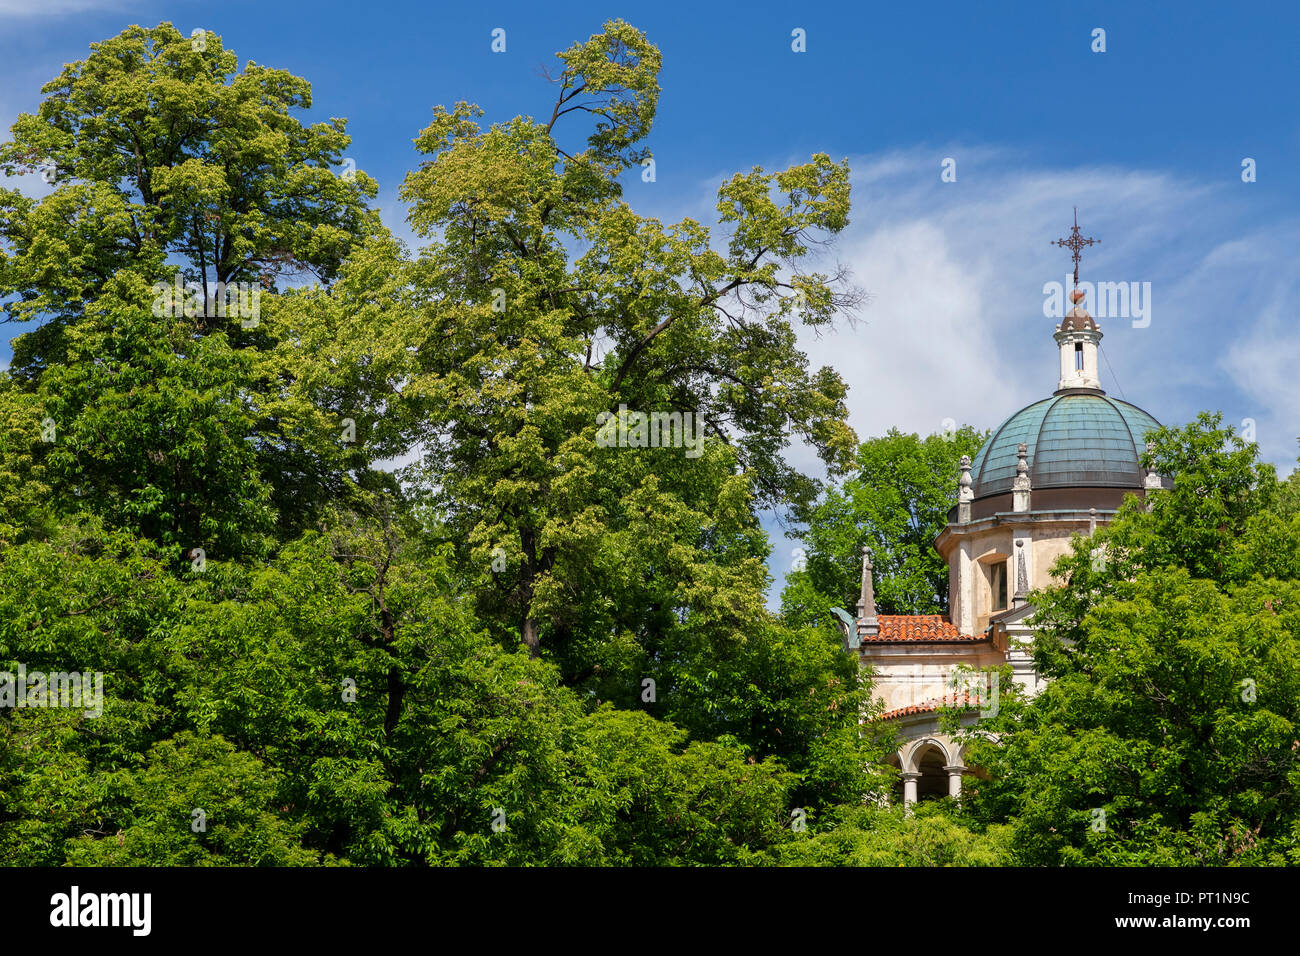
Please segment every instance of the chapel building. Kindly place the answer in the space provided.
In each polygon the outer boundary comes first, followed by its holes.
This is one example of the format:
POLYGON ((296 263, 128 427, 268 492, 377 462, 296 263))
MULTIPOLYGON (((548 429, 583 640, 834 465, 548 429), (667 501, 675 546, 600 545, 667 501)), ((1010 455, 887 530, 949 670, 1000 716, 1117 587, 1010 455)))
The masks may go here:
MULTIPOLYGON (((903 802, 961 794, 963 778, 980 772, 965 765, 963 746, 939 729, 939 707, 959 702, 989 708, 997 698, 987 682, 974 696, 958 665, 980 670, 1010 664, 1014 681, 1032 696, 1044 683, 1033 667, 1030 591, 1051 585, 1050 568, 1059 556, 1069 551, 1073 534, 1089 535, 1113 518, 1125 495, 1145 496, 1148 489, 1168 487, 1168 480, 1141 468, 1147 434, 1160 426, 1151 415, 1132 404, 1110 397, 1101 389, 1098 368, 1100 328, 1083 306, 1084 294, 1076 288, 1070 297, 1074 305, 1053 334, 1059 350, 1059 381, 1053 394, 1014 413, 993 431, 973 460, 962 457, 957 504, 933 545, 949 566, 949 615, 878 615, 875 607, 870 556, 864 548, 862 587, 854 626, 845 625, 847 647, 875 674, 873 696, 882 702, 903 743, 891 761, 901 771, 903 802)), ((973 726, 980 714, 967 709, 961 722, 973 726)))

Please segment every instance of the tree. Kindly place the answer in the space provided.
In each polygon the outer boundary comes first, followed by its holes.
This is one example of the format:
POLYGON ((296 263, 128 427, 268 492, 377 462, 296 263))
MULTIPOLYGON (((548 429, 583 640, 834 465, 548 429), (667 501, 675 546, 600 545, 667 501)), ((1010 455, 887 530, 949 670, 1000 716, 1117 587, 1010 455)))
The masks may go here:
MULTIPOLYGON (((721 586, 750 591, 736 606, 753 607, 762 555, 725 552, 738 520, 752 524, 752 507, 808 498, 814 484, 787 465, 781 453, 791 433, 811 442, 832 468, 844 463, 852 434, 845 423, 844 384, 829 368, 811 374, 794 343, 793 318, 813 327, 826 325, 853 294, 835 290, 835 278, 796 269, 819 236, 834 236, 848 223, 848 168, 821 155, 783 172, 738 174, 718 190, 718 220, 729 232, 725 255, 716 251, 709 229, 690 218, 670 227, 636 215, 623 199, 619 177, 648 159, 645 144, 657 107, 660 54, 637 29, 614 20, 601 33, 562 52, 553 114, 544 122, 521 117, 482 129, 475 106, 440 107, 416 144, 429 158, 402 186, 414 229, 430 240, 410 276, 420 296, 415 308, 357 334, 398 361, 388 377, 407 383, 393 405, 411 443, 419 442, 430 507, 479 577, 480 613, 512 631, 535 655, 546 649, 563 659, 570 678, 602 663, 582 648, 608 642, 608 602, 586 588, 620 559, 608 546, 630 534, 654 570, 646 578, 674 577, 688 601, 665 605, 658 595, 637 595, 636 605, 679 616, 721 586), (689 414, 702 443, 691 448, 601 447, 596 430, 625 405, 632 415, 689 414), (718 565, 717 583, 701 581, 700 559, 718 565), (490 571, 497 547, 504 553, 505 570, 490 571), (569 124, 586 118, 585 140, 569 124)), ((653 628, 624 615, 613 628, 635 642, 654 641, 653 628)), ((753 618, 733 614, 733 630, 753 618)))
MULTIPOLYGON (((291 112, 312 108, 311 85, 290 73, 249 62, 243 69, 214 33, 185 38, 168 22, 151 29, 134 26, 93 47, 89 58, 70 64, 41 91, 47 94, 36 114, 21 114, 12 127, 13 140, 0 146, 0 168, 10 174, 34 171, 44 163, 59 186, 39 201, 4 189, 4 238, 13 248, 3 263, 4 289, 20 299, 5 306, 12 317, 54 319, 44 344, 54 346, 63 322, 76 316, 112 276, 125 269, 161 270, 165 260, 179 261, 186 278, 200 282, 205 304, 215 283, 254 282, 305 272, 330 280, 354 244, 377 229, 377 216, 363 201, 376 194, 377 185, 362 172, 342 177, 335 172, 350 141, 342 118, 305 127, 291 112)), ((54 362, 58 352, 41 350, 30 357, 54 362)))
POLYGON ((199 737, 188 732, 155 745, 147 755, 145 768, 137 774, 125 773, 111 784, 121 790, 125 805, 117 833, 86 833, 69 841, 67 863, 86 866, 140 865, 161 866, 285 866, 317 864, 318 854, 299 845, 301 826, 276 815, 274 803, 279 780, 253 757, 234 748, 219 737, 199 737))
POLYGON ((1145 464, 1174 479, 1174 489, 1152 492, 1149 507, 1134 497, 1126 500, 1114 522, 1088 539, 1079 536, 1052 571, 1064 583, 1033 596, 1041 629, 1034 648, 1037 667, 1052 681, 1029 703, 1004 700, 999 715, 968 751, 968 759, 992 773, 969 801, 980 819, 1010 821, 1017 862, 1031 864, 1085 863, 1129 865, 1294 864, 1300 861, 1300 654, 1300 519, 1281 520, 1271 509, 1275 482, 1271 467, 1256 462, 1257 449, 1220 424, 1220 416, 1205 414, 1184 429, 1159 429, 1145 464))
POLYGON ((933 546, 956 503, 960 457, 975 454, 987 436, 965 425, 949 434, 933 434, 924 438, 892 429, 884 436, 865 441, 858 447, 854 472, 838 487, 830 488, 819 502, 805 513, 806 566, 790 573, 782 597, 784 618, 797 624, 827 621, 830 607, 854 608, 859 600, 863 546, 871 548, 876 609, 883 614, 928 614, 948 612, 948 568, 933 546))
MULTIPOLYGON (((188 39, 166 23, 150 30, 135 26, 100 44, 50 83, 37 114, 21 114, 0 151, 0 170, 30 173, 40 163, 55 171, 53 192, 39 198, 0 189, 0 292, 8 320, 37 324, 14 340, 14 360, 0 382, 0 416, 22 428, 6 437, 11 482, 36 481, 57 513, 95 512, 115 525, 184 551, 197 548, 226 557, 265 553, 273 538, 307 526, 328 497, 342 493, 349 470, 364 463, 340 441, 330 386, 317 369, 314 390, 303 387, 283 351, 298 347, 303 323, 291 311, 280 321, 276 280, 336 279, 349 252, 383 232, 368 202, 378 187, 362 172, 340 176, 336 170, 349 143, 343 119, 305 126, 292 114, 312 106, 309 83, 288 73, 248 63, 242 70, 215 34, 188 39), (171 290, 193 282, 193 297, 171 290), (241 284, 230 306, 230 284, 241 284)), ((25 499, 0 502, 18 509, 0 525, 40 524, 25 499)))
POLYGON ((1293 469, 1287 479, 1279 484, 1275 505, 1275 509, 1283 518, 1289 518, 1300 512, 1300 466, 1293 469))

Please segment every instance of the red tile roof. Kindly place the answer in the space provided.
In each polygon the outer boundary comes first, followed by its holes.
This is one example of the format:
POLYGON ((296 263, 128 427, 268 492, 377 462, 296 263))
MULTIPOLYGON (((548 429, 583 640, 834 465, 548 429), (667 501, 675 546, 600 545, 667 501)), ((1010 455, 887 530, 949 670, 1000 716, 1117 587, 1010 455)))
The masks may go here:
POLYGON ((984 635, 964 635, 943 615, 883 615, 878 617, 879 633, 874 636, 863 636, 863 642, 878 643, 941 641, 968 641, 972 642, 985 640, 984 635))
POLYGON ((945 696, 924 701, 918 704, 906 706, 882 713, 878 719, 891 719, 936 711, 941 707, 980 706, 980 701, 966 693, 945 696))

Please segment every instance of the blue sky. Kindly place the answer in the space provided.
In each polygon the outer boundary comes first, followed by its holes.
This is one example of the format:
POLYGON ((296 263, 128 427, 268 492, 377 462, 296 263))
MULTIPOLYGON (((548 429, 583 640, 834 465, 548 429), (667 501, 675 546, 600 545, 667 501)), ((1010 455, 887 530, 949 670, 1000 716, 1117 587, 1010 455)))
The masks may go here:
MULTIPOLYGON (((212 29, 241 58, 291 70, 314 83, 315 116, 348 116, 356 164, 379 180, 386 221, 408 236, 395 194, 402 175, 418 161, 411 142, 436 105, 467 99, 484 106, 489 121, 549 113, 552 90, 537 72, 559 51, 618 15, 643 29, 664 54, 659 115, 650 141, 656 160, 656 182, 629 181, 626 196, 640 212, 670 219, 709 216, 718 181, 739 169, 783 167, 819 150, 850 159, 854 174, 854 223, 828 255, 849 265, 871 298, 855 324, 805 344, 814 363, 834 365, 851 382, 851 421, 864 438, 895 425, 918 432, 938 431, 946 418, 988 428, 1056 387, 1056 354, 1044 308, 1043 283, 1062 280, 1071 262, 1048 242, 1066 233, 1076 204, 1084 231, 1102 242, 1084 255, 1083 278, 1152 284, 1150 325, 1103 318, 1103 387, 1173 424, 1214 408, 1239 427, 1250 419, 1265 457, 1290 470, 1300 434, 1300 270, 1292 253, 1300 244, 1300 5, 1292 3, 828 4, 486 4, 290 2, 119 3, 96 0, 0 0, 0 125, 37 106, 40 86, 102 39, 133 23, 212 29), (491 30, 506 29, 506 53, 491 53, 491 30), (956 160, 956 182, 940 182, 943 159, 956 160), (793 29, 806 30, 806 53, 791 51, 793 29), (1255 159, 1258 180, 1242 182, 1241 162, 1255 159), (1105 29, 1105 53, 1092 52, 1094 29, 1105 29)), ((781 578, 793 543, 777 539, 772 571, 781 578)))

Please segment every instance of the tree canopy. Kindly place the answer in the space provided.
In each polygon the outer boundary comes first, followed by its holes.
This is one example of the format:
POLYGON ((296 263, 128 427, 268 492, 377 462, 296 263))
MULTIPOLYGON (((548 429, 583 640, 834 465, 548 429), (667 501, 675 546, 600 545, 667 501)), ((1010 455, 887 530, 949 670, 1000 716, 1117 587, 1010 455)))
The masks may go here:
POLYGON ((304 125, 312 87, 288 72, 237 60, 216 35, 130 27, 63 71, 0 149, 4 171, 55 170, 46 193, 0 192, 0 290, 7 320, 22 325, 0 395, 0 672, 103 675, 102 713, 36 705, 0 708, 0 858, 9 863, 174 865, 711 864, 745 862, 886 783, 885 735, 858 731, 868 691, 826 624, 789 624, 767 611, 763 509, 798 508, 819 490, 785 458, 791 440, 810 443, 836 475, 853 448, 839 375, 807 367, 795 329, 825 326, 856 298, 843 272, 807 272, 800 263, 848 224, 848 167, 821 154, 782 172, 751 169, 720 184, 715 229, 690 219, 669 226, 635 214, 621 184, 645 162, 658 100, 659 51, 634 27, 615 21, 560 54, 551 115, 479 125, 475 106, 439 107, 416 143, 425 160, 401 186, 413 226, 428 243, 413 256, 379 224, 374 180, 342 163, 349 143, 344 120, 304 125), (678 444, 601 443, 598 427, 656 413, 679 416, 678 444))

